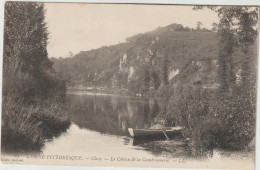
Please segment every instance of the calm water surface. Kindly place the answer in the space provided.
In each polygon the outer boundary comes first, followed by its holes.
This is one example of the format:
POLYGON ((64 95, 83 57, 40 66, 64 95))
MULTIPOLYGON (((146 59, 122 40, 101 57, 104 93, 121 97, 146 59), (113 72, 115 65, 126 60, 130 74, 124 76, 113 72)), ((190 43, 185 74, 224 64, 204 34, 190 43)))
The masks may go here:
POLYGON ((214 150, 211 155, 211 156, 202 160, 197 160, 191 156, 188 146, 179 139, 167 141, 168 140, 141 142, 137 142, 130 138, 127 130, 129 127, 134 128, 148 128, 153 125, 155 117, 165 108, 165 101, 156 99, 125 97, 121 96, 74 91, 75 92, 68 92, 66 98, 66 104, 68 107, 72 120, 72 124, 67 132, 56 138, 53 141, 47 142, 42 151, 45 154, 66 154, 85 155, 90 158, 94 156, 101 155, 105 158, 116 157, 133 157, 131 156, 146 157, 165 158, 175 160, 177 161, 184 160, 201 164, 202 161, 215 166, 225 166, 225 161, 228 166, 233 160, 236 166, 253 166, 253 153, 245 153, 229 152, 214 150), (242 162, 246 160, 246 164, 242 162))

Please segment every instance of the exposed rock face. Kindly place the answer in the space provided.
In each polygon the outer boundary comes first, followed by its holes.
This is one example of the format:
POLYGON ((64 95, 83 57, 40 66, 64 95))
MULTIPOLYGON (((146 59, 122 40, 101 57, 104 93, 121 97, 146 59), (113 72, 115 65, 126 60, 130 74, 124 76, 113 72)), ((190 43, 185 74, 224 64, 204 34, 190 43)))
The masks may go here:
POLYGON ((125 61, 126 63, 127 55, 127 54, 125 53, 122 59, 124 63, 125 61))
POLYGON ((179 72, 181 70, 177 69, 175 70, 174 68, 173 70, 169 72, 168 79, 168 80, 172 80, 179 72))
POLYGON ((242 82, 242 78, 241 75, 242 69, 239 69, 236 74, 236 82, 239 86, 242 82))
MULTIPOLYGON (((133 76, 135 70, 133 66, 129 66, 128 60, 127 62, 128 57, 126 53, 124 53, 123 57, 120 58, 119 69, 120 71, 124 72, 128 72, 127 82, 129 82, 133 76)), ((141 57, 137 56, 137 60, 138 59, 141 57)))
POLYGON ((128 83, 130 81, 134 73, 134 67, 132 65, 129 69, 128 79, 128 83))
POLYGON ((123 56, 123 57, 120 58, 120 60, 119 67, 120 71, 126 71, 127 67, 126 69, 127 65, 127 56, 126 52, 123 56))

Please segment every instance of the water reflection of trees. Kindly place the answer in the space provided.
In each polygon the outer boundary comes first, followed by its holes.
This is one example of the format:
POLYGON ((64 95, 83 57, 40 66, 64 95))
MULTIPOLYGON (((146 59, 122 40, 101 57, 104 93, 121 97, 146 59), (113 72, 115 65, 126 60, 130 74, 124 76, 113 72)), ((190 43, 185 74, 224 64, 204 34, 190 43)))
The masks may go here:
POLYGON ((81 128, 85 128, 97 131, 102 133, 106 133, 116 135, 129 135, 127 130, 129 127, 134 128, 148 128, 154 123, 154 118, 160 111, 161 104, 162 102, 155 99, 130 98, 117 96, 113 96, 105 95, 107 96, 91 95, 68 95, 66 100, 67 104, 71 110, 71 118, 73 122, 77 124, 81 128))

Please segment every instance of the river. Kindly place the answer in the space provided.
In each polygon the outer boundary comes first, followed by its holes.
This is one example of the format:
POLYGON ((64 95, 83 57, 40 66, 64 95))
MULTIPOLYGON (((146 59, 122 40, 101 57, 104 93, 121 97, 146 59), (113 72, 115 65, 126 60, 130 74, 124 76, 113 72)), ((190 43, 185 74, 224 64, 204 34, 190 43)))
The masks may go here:
MULTIPOLYGON (((187 145, 179 139, 167 141, 167 140, 141 142, 139 143, 133 140, 128 133, 128 128, 148 128, 153 125, 155 117, 164 109, 164 100, 158 99, 119 96, 115 95, 101 94, 81 91, 68 91, 66 97, 66 104, 70 113, 72 124, 68 130, 53 140, 46 143, 42 150, 43 155, 81 155, 85 161, 74 163, 75 165, 96 166, 105 165, 110 166, 169 167, 194 168, 231 168, 252 169, 254 166, 254 152, 229 152, 221 150, 213 150, 211 155, 207 157, 198 159, 192 156, 187 145), (138 159, 142 161, 134 163, 132 163, 130 159, 138 159), (150 161, 151 159, 156 161, 150 161)), ((52 163, 57 165, 57 160, 52 163)), ((62 166, 67 163, 62 162, 62 166)))

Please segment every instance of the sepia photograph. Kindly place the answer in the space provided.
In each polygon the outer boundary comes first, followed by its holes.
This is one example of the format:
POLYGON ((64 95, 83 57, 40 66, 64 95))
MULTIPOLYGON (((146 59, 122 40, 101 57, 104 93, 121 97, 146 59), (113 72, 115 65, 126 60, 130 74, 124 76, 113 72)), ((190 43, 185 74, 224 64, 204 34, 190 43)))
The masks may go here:
POLYGON ((230 169, 255 169, 256 141, 257 89, 257 80, 259 45, 259 6, 219 5, 194 5, 113 3, 47 2, 4 1, 2 65, 1 132, 1 165, 38 165, 61 166, 155 168, 230 169))

